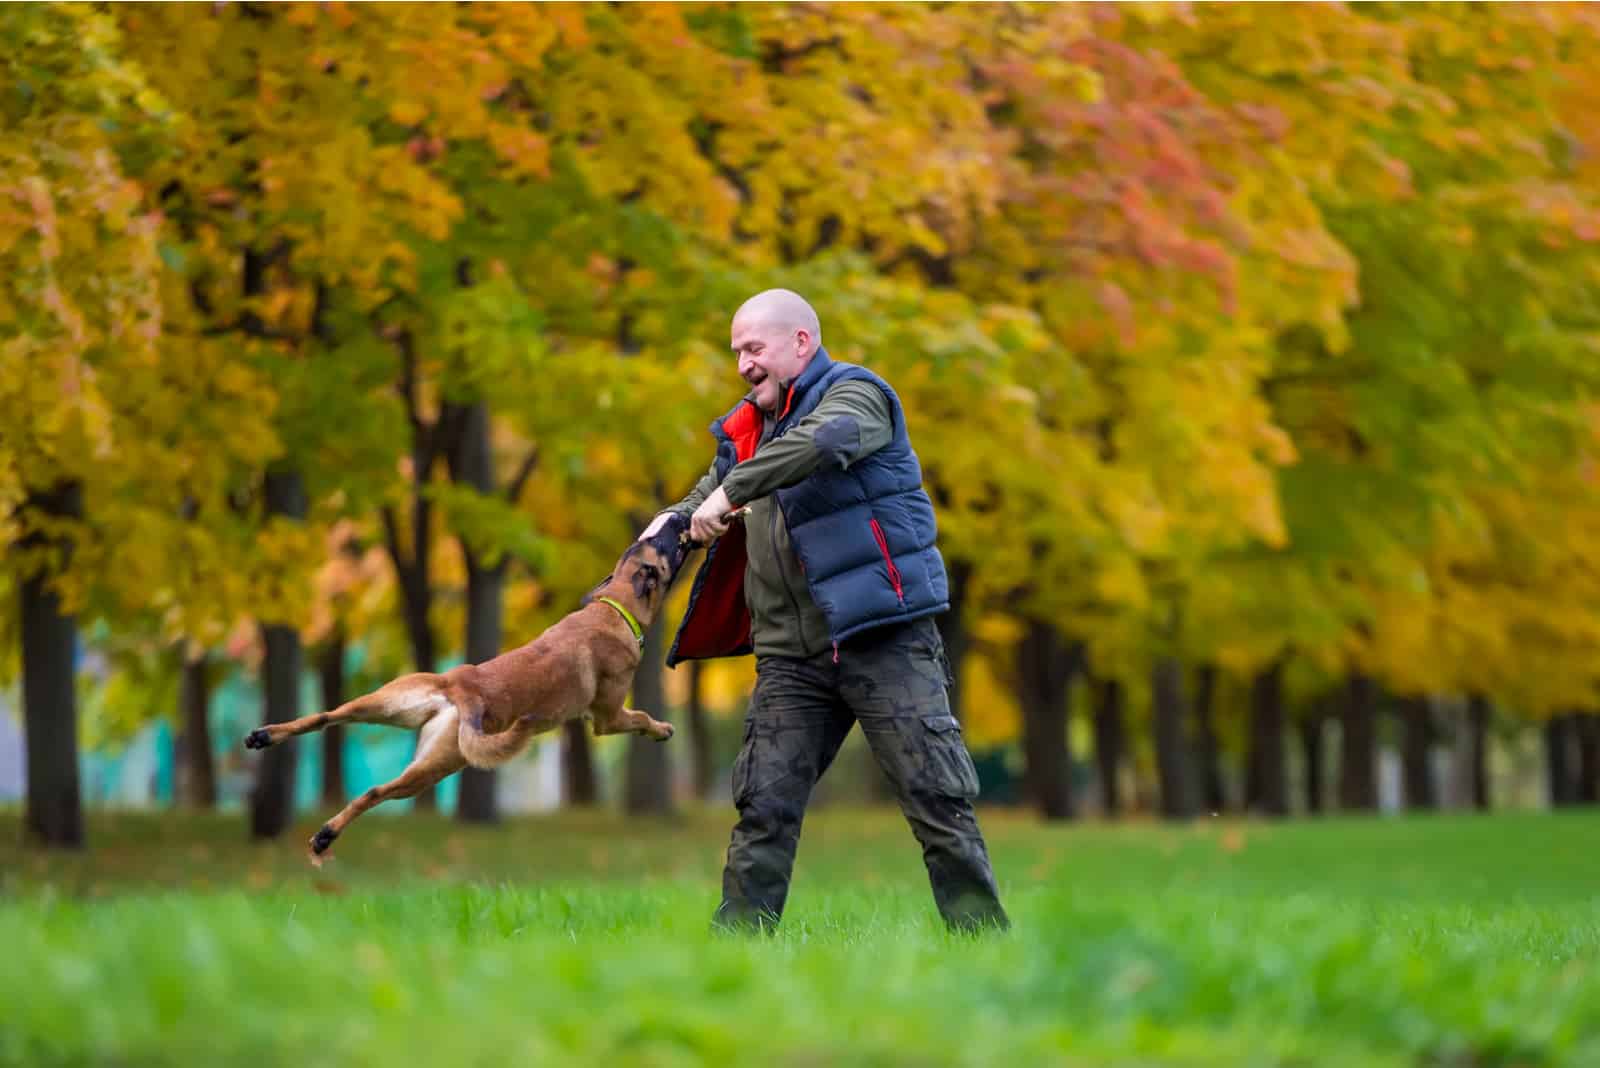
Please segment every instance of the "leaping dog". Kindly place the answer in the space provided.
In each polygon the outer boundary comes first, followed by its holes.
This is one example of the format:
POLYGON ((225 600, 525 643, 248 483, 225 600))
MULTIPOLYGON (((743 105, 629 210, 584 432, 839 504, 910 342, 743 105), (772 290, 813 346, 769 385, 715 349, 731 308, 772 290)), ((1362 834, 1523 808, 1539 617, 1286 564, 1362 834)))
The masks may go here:
POLYGON ((654 619, 672 583, 694 545, 689 539, 687 518, 673 514, 651 537, 636 541, 622 556, 611 574, 585 598, 582 605, 527 644, 478 665, 462 665, 443 673, 406 674, 333 710, 251 730, 243 742, 248 749, 262 749, 301 734, 345 722, 381 723, 421 732, 412 763, 394 780, 367 790, 325 823, 310 840, 311 859, 316 864, 353 819, 385 800, 410 797, 468 765, 490 769, 521 753, 535 736, 579 717, 590 717, 595 735, 635 733, 666 741, 674 727, 623 705, 641 658, 644 630, 654 619))

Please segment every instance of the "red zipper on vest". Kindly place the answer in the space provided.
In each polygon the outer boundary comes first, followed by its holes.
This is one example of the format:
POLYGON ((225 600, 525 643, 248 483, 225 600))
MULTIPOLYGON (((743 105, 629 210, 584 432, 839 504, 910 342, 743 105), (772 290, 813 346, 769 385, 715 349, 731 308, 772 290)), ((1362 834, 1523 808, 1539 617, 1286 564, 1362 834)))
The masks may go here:
POLYGON ((880 552, 883 557, 887 570, 889 579, 901 604, 904 604, 904 596, 902 578, 898 569, 893 562, 887 543, 886 538, 876 518, 871 518, 870 523, 873 534, 880 552))

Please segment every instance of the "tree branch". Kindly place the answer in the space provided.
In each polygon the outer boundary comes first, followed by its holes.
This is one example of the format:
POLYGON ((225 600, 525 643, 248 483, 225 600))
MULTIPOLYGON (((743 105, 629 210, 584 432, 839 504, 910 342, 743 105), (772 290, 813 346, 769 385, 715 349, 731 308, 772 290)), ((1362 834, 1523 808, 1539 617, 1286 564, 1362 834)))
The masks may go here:
POLYGON ((385 535, 385 541, 397 571, 401 573, 402 580, 409 569, 409 565, 404 558, 398 535, 398 521, 393 508, 386 505, 381 511, 385 535))
POLYGON ((526 455, 513 478, 506 489, 506 500, 513 505, 517 502, 526 483, 537 467, 540 457, 540 447, 535 443, 526 455))
POLYGON ((397 389, 405 403, 407 415, 413 434, 414 450, 424 437, 425 431, 421 420, 416 393, 416 359, 414 341, 408 329, 398 329, 392 333, 392 339, 401 357, 401 374, 397 389))

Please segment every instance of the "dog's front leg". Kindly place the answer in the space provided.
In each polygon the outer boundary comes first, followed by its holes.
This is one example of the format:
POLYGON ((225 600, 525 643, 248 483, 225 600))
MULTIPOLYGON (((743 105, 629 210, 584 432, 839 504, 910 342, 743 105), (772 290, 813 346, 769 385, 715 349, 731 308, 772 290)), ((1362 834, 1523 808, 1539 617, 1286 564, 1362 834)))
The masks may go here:
POLYGON ((644 712, 621 707, 607 712, 593 711, 593 732, 596 736, 623 733, 641 734, 663 741, 673 736, 674 728, 670 723, 656 720, 644 712))

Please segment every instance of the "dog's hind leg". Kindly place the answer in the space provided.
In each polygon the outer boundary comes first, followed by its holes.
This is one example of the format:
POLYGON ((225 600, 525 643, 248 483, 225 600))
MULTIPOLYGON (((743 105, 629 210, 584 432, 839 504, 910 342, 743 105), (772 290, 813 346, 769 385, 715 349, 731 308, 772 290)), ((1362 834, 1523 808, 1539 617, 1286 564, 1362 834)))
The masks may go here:
POLYGON ((413 761, 400 775, 390 782, 373 787, 357 797, 318 830, 309 843, 312 861, 320 865, 322 857, 352 820, 383 801, 410 797, 467 766, 457 742, 458 713, 454 705, 444 701, 435 716, 423 725, 413 761))
POLYGON ((288 738, 345 722, 362 722, 379 723, 415 730, 421 728, 445 702, 443 691, 443 676, 431 673, 415 673, 397 678, 372 693, 354 699, 332 710, 254 729, 245 737, 244 746, 250 749, 261 749, 281 742, 288 738))

